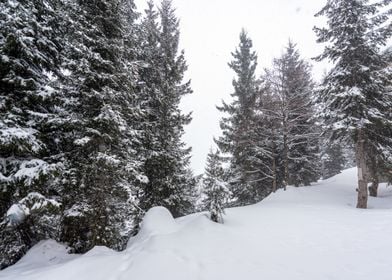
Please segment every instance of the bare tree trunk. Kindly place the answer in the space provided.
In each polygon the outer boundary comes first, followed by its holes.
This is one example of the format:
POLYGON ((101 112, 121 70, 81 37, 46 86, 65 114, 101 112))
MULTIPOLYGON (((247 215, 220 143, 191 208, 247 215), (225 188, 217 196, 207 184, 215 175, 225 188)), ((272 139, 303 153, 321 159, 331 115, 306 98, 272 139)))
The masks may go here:
POLYGON ((276 192, 277 190, 277 177, 276 158, 274 154, 273 158, 272 167, 273 175, 273 179, 272 192, 276 192))
POLYGON ((378 191, 379 181, 378 176, 376 176, 372 178, 372 183, 370 187, 369 188, 369 195, 373 197, 377 197, 378 195, 378 191))
POLYGON ((366 209, 367 207, 368 194, 367 181, 367 166, 365 154, 365 141, 363 138, 363 134, 362 130, 359 130, 358 135, 358 137, 356 145, 356 156, 358 172, 358 186, 357 190, 358 194, 357 207, 358 208, 366 209))
POLYGON ((284 145, 284 183, 283 181, 284 186, 284 190, 286 190, 288 185, 289 179, 289 166, 288 153, 288 149, 287 136, 286 134, 282 137, 284 137, 284 141, 283 139, 284 145))
POLYGON ((373 197, 377 197, 378 193, 379 180, 377 166, 377 159, 376 157, 372 155, 370 164, 371 164, 370 168, 369 169, 371 177, 371 185, 369 188, 369 195, 373 197))

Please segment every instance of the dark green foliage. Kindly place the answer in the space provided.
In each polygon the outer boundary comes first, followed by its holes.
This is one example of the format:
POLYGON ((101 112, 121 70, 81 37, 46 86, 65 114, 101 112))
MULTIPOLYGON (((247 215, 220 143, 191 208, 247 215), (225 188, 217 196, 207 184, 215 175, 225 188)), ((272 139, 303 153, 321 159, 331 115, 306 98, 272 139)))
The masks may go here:
MULTIPOLYGON (((328 0, 326 6, 316 15, 328 17, 328 29, 315 28, 320 43, 330 43, 323 53, 316 60, 328 59, 336 63, 333 69, 325 78, 318 98, 323 107, 322 116, 324 120, 324 126, 330 136, 330 140, 339 139, 357 140, 358 130, 363 130, 366 135, 367 145, 375 145, 376 150, 389 146, 387 136, 377 140, 375 127, 382 127, 389 124, 387 114, 390 110, 391 102, 387 95, 388 76, 385 71, 387 63, 378 50, 383 46, 390 35, 390 26, 382 27, 384 22, 388 19, 388 15, 380 14, 378 10, 382 3, 369 4, 368 1, 354 1, 328 0), (385 140, 385 145, 378 146, 381 140, 385 140)), ((381 152, 389 152, 385 150, 381 152)))
POLYGON ((62 128, 66 120, 66 112, 62 105, 65 99, 57 81, 63 77, 59 66, 62 60, 59 28, 60 18, 56 11, 59 1, 1 1, 0 6, 0 186, 0 223, 2 228, 0 240, 0 267, 14 263, 23 253, 42 238, 55 237, 58 230, 59 219, 58 202, 61 202, 61 187, 57 178, 62 171, 63 161, 61 149, 62 128), (8 211, 12 205, 21 209, 19 217, 8 211), (16 217, 16 222, 9 218, 16 217), (56 205, 53 209, 50 205, 56 205))
POLYGON ((163 206, 169 209, 175 218, 179 216, 192 212, 194 204, 193 199, 196 182, 189 168, 190 150, 181 139, 184 133, 184 126, 191 121, 191 116, 183 114, 179 108, 179 103, 184 95, 192 93, 189 82, 183 83, 184 74, 187 69, 183 51, 179 52, 178 48, 179 40, 179 24, 170 1, 163 1, 158 13, 154 9, 154 5, 150 2, 141 26, 142 38, 141 42, 144 51, 141 55, 141 59, 146 62, 140 73, 140 77, 143 82, 141 89, 144 97, 143 103, 146 113, 146 122, 144 123, 143 148, 145 152, 145 160, 142 169, 149 181, 144 186, 140 199, 141 207, 146 211, 153 206, 163 206))
POLYGON ((374 176, 369 163, 375 161, 372 157, 380 158, 386 162, 392 162, 392 140, 388 132, 392 124, 390 117, 392 102, 390 92, 390 72, 387 67, 388 61, 380 52, 380 48, 385 45, 392 33, 388 12, 383 13, 379 11, 389 5, 391 0, 370 2, 366 0, 351 1, 337 0, 328 0, 326 5, 316 16, 327 16, 327 28, 315 28, 319 43, 327 43, 323 53, 315 59, 320 60, 327 59, 336 64, 324 79, 318 94, 318 100, 322 107, 320 116, 323 121, 324 129, 331 142, 338 141, 348 143, 355 142, 356 162, 358 169, 358 208, 366 208, 368 191, 367 187, 369 179, 374 176))
POLYGON ((231 104, 224 103, 217 109, 227 115, 221 120, 220 125, 224 135, 215 141, 220 149, 223 153, 230 154, 230 172, 232 175, 230 179, 231 190, 236 201, 237 206, 256 202, 266 196, 263 190, 257 182, 259 172, 254 160, 254 146, 252 137, 255 132, 255 118, 254 114, 255 110, 256 98, 258 91, 258 82, 255 77, 255 72, 257 64, 257 58, 256 54, 252 49, 252 41, 244 30, 240 33, 240 44, 234 53, 232 53, 233 61, 229 63, 230 68, 236 73, 236 77, 233 81, 234 92, 231 95, 233 99, 231 104))
POLYGON ((280 154, 282 158, 277 164, 279 170, 284 170, 283 175, 283 185, 308 185, 319 178, 319 129, 315 123, 314 113, 315 111, 312 102, 312 97, 314 85, 311 75, 309 64, 302 59, 295 45, 290 41, 282 56, 274 60, 272 69, 266 71, 265 77, 266 91, 270 91, 269 97, 271 100, 268 107, 264 106, 262 110, 266 122, 273 123, 272 131, 275 135, 270 136, 274 142, 273 146, 275 150, 274 154, 280 154))
POLYGON ((67 92, 73 101, 71 105, 73 116, 71 122, 70 149, 65 152, 70 166, 65 178, 67 189, 64 195, 64 203, 65 213, 63 223, 62 240, 69 243, 77 252, 84 252, 96 245, 104 245, 117 249, 124 248, 126 239, 132 230, 132 213, 134 206, 131 202, 132 198, 137 192, 137 186, 145 180, 139 170, 141 165, 138 150, 140 134, 137 130, 140 126, 140 112, 136 86, 136 71, 131 64, 137 58, 133 38, 132 21, 135 17, 133 3, 129 1, 102 1, 91 2, 70 2, 64 8, 73 23, 67 31, 65 39, 68 43, 65 51, 68 59, 63 66, 70 72, 64 81, 67 92), (84 223, 79 233, 75 226, 80 223, 84 223))

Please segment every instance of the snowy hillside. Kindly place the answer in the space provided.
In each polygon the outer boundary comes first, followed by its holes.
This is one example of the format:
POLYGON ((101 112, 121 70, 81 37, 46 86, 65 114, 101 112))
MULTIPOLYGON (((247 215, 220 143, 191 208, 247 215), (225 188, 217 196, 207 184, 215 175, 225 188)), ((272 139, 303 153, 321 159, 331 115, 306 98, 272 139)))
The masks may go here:
POLYGON ((370 198, 368 211, 355 209, 356 194, 355 190, 356 170, 350 169, 337 176, 309 187, 297 188, 289 188, 286 192, 280 191, 256 205, 226 210, 225 225, 216 224, 209 221, 204 214, 197 214, 174 220, 164 208, 156 208, 149 212, 139 235, 129 242, 128 250, 121 252, 115 252, 103 247, 97 247, 84 255, 67 255, 64 247, 52 241, 41 242, 14 266, 0 272, 0 280, 10 279, 43 280, 49 279, 68 280, 88 279, 117 280, 133 279, 140 280, 182 280, 189 279, 214 280, 223 279, 310 280, 337 279, 348 280, 391 279, 392 271, 391 259, 392 253, 392 189, 382 185, 379 198, 370 198))

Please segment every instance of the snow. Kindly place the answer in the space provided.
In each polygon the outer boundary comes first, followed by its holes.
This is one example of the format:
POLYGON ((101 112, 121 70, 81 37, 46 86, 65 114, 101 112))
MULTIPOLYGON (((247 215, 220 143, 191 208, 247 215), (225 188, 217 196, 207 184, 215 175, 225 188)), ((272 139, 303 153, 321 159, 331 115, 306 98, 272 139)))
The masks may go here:
POLYGON ((87 144, 89 141, 90 143, 91 138, 86 136, 86 137, 81 138, 74 141, 74 144, 79 146, 83 146, 87 144))
POLYGON ((23 161, 20 165, 19 169, 13 176, 14 178, 20 180, 24 180, 27 185, 30 185, 43 174, 47 174, 52 171, 55 167, 55 165, 51 165, 44 161, 39 159, 31 159, 33 160, 23 161))
POLYGON ((72 73, 73 72, 68 69, 64 68, 60 68, 61 73, 66 77, 71 76, 72 73))
POLYGON ((9 57, 5 55, 1 55, 1 59, 4 63, 8 63, 10 61, 9 57))
POLYGON ((1 140, 3 145, 9 145, 13 143, 14 142, 26 142, 32 147, 32 151, 37 152, 42 148, 40 142, 36 140, 35 135, 37 131, 31 128, 8 127, 0 126, 0 132, 1 140))
POLYGON ((392 273, 390 258, 392 253, 392 244, 389 240, 392 232, 392 188, 383 184, 380 188, 380 197, 369 199, 369 209, 355 209, 356 194, 355 189, 357 172, 355 168, 345 171, 341 174, 308 187, 297 188, 291 187, 285 193, 282 189, 256 205, 226 210, 225 225, 210 222, 205 213, 198 213, 174 220, 169 212, 161 207, 150 209, 143 221, 139 235, 131 240, 128 248, 122 252, 116 252, 104 247, 96 247, 85 255, 67 255, 65 249, 53 241, 42 242, 29 251, 27 255, 15 265, 0 272, 0 280, 39 280, 48 279, 69 280, 73 279, 118 280, 132 279, 143 280, 185 280, 239 279, 302 280, 366 280, 370 279, 390 280, 392 273))
POLYGON ((141 241, 146 240, 150 238, 155 235, 163 235, 173 233, 178 230, 178 226, 170 212, 164 207, 154 207, 148 211, 145 215, 141 225, 140 231, 136 237, 130 239, 128 243, 128 248, 132 248, 132 246, 137 246, 141 241))
POLYGON ((13 204, 8 210, 6 215, 12 225, 19 225, 26 217, 26 215, 25 210, 24 210, 22 205, 17 204, 13 204))
MULTIPOLYGON (((68 254, 68 248, 64 245, 57 242, 53 240, 40 241, 36 246, 35 246, 14 266, 7 269, 8 277, 14 277, 17 279, 19 273, 27 274, 30 271, 34 271, 38 266, 42 269, 45 267, 55 267, 60 264, 70 261, 79 257, 79 255, 68 254)), ((2 280, 2 275, 0 272, 0 277, 2 280)))
POLYGON ((15 226, 21 224, 27 216, 29 216, 32 212, 41 210, 49 205, 59 208, 62 205, 53 199, 49 199, 39 193, 35 192, 30 192, 26 196, 17 203, 12 205, 7 211, 7 217, 11 225, 15 226))
MULTIPOLYGON (((37 95, 41 96, 43 98, 47 98, 51 96, 52 96, 55 91, 55 89, 48 85, 45 85, 41 91, 37 92, 37 95)), ((53 79, 53 77, 48 77, 49 79, 53 79)))

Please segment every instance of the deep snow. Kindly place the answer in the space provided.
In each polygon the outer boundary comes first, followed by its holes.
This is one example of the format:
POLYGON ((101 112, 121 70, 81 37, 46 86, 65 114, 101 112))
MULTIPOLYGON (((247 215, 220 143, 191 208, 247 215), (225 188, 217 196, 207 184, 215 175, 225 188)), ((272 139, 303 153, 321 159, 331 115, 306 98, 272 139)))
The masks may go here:
POLYGON ((224 225, 212 223, 201 213, 174 220, 165 208, 154 208, 148 214, 137 237, 131 239, 127 250, 123 252, 116 252, 103 247, 97 247, 83 255, 67 255, 65 247, 52 241, 45 241, 38 244, 21 260, 15 265, 0 272, 0 279, 14 279, 43 280, 47 279, 70 280, 86 279, 103 280, 123 280, 127 279, 144 280, 216 280, 220 279, 315 280, 339 279, 344 280, 388 280, 392 279, 392 187, 381 186, 380 198, 370 198, 368 210, 355 209, 356 194, 355 189, 356 169, 349 169, 339 175, 310 187, 290 188, 285 192, 281 190, 258 204, 247 207, 228 209, 224 225))

